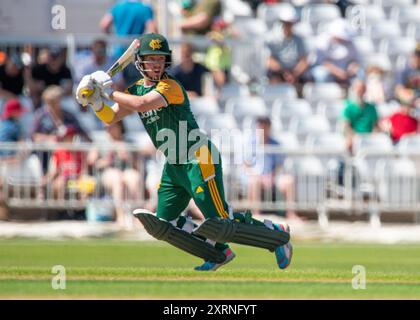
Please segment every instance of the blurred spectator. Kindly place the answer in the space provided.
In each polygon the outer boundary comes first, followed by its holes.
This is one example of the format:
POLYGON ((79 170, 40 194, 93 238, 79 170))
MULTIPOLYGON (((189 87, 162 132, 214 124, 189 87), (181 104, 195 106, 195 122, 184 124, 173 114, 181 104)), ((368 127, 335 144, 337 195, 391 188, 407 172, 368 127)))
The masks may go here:
POLYGON ((395 90, 395 94, 398 99, 407 100, 411 99, 412 95, 416 98, 420 98, 420 43, 418 43, 414 52, 408 64, 397 76, 397 84, 395 90))
POLYGON ((140 184, 140 174, 138 170, 138 159, 136 155, 126 150, 126 142, 124 138, 125 130, 122 120, 116 123, 107 127, 107 131, 111 139, 110 144, 112 144, 114 150, 107 152, 102 158, 97 150, 92 151, 88 157, 88 164, 101 171, 101 181, 107 191, 109 190, 113 198, 116 210, 117 218, 117 222, 123 224, 124 222, 124 209, 123 205, 125 200, 138 200, 142 198, 140 191, 143 189, 140 184))
POLYGON ((381 63, 375 63, 373 60, 367 67, 365 72, 366 82, 366 94, 365 96, 367 101, 376 104, 376 105, 384 103, 390 99, 391 99, 393 95, 392 90, 392 81, 389 72, 390 66, 381 65, 381 63))
POLYGON ((46 64, 35 65, 32 69, 31 75, 32 81, 30 81, 30 91, 34 106, 36 108, 40 107, 41 103, 41 98, 43 90, 49 86, 54 85, 61 86, 63 90, 63 95, 71 95, 73 86, 71 70, 65 65, 65 55, 63 49, 56 47, 50 47, 48 53, 48 59, 46 64))
MULTIPOLYGON (((100 22, 100 26, 103 31, 107 33, 111 33, 111 28, 113 25, 115 34, 119 36, 135 35, 136 36, 146 33, 153 33, 158 32, 154 18, 153 10, 149 5, 144 3, 140 0, 119 0, 104 16, 100 22)), ((117 54, 121 54, 124 52, 116 53, 117 54)))
MULTIPOLYGON (((61 108, 61 100, 63 96, 63 90, 58 86, 53 85, 48 87, 43 93, 42 96, 44 106, 35 112, 34 129, 32 135, 33 142, 40 142, 49 143, 58 141, 58 134, 63 131, 65 127, 71 126, 75 129, 77 134, 85 141, 91 141, 91 140, 87 133, 83 130, 75 116, 61 108)), ((48 159, 47 154, 43 154, 41 160, 44 171, 48 168, 48 159)))
POLYGON ((229 74, 231 66, 231 50, 229 46, 225 43, 225 37, 228 36, 228 24, 222 19, 217 19, 212 26, 212 30, 207 36, 212 40, 212 44, 207 48, 205 59, 205 65, 213 74, 215 84, 219 89, 225 85, 225 83, 229 81, 229 74))
POLYGON ((352 151, 353 140, 354 134, 364 134, 373 132, 374 130, 378 130, 378 113, 374 104, 366 102, 365 98, 366 88, 366 84, 363 79, 355 79, 352 84, 349 96, 349 98, 345 100, 345 104, 342 115, 344 126, 344 132, 347 143, 347 147, 350 152, 352 151))
POLYGON ((0 99, 5 99, 14 98, 22 94, 23 89, 24 85, 24 66, 22 60, 18 54, 14 54, 6 59, 6 63, 0 66, 0 99))
POLYGON ((71 126, 76 129, 77 134, 86 141, 91 141, 88 134, 83 130, 75 116, 67 111, 61 108, 61 100, 63 96, 63 90, 58 86, 53 85, 48 87, 42 94, 42 98, 45 106, 35 112, 35 120, 33 136, 33 140, 36 142, 56 142, 59 130, 65 126, 71 126))
POLYGON ((285 7, 280 13, 279 17, 282 27, 283 34, 280 39, 278 39, 268 44, 270 55, 267 62, 267 75, 270 84, 274 84, 278 83, 287 82, 294 85, 304 82, 305 71, 307 70, 309 65, 308 62, 307 51, 304 44, 303 39, 293 33, 293 25, 297 22, 298 18, 297 14, 294 8, 285 7))
MULTIPOLYGON (((91 49, 91 53, 88 57, 78 61, 75 67, 76 71, 75 79, 75 83, 79 83, 83 76, 87 75, 99 70, 107 70, 113 65, 114 61, 111 57, 107 55, 107 44, 105 40, 98 39, 93 42, 91 49)), ((123 89, 123 83, 121 83, 122 79, 121 73, 117 73, 113 78, 113 83, 117 85, 119 89, 123 89)))
POLYGON ((349 85, 351 81, 355 76, 359 69, 359 56, 355 46, 352 40, 352 33, 349 23, 343 19, 337 19, 327 26, 328 33, 324 35, 317 50, 317 60, 312 70, 313 76, 316 82, 335 82, 346 85, 349 85))
MULTIPOLYGON (((3 109, 2 118, 0 124, 0 142, 19 142, 22 138, 22 130, 19 123, 19 119, 26 110, 24 109, 19 100, 15 99, 10 99, 4 104, 3 109)), ((0 150, 0 158, 4 161, 4 157, 14 156, 15 152, 11 150, 0 150)))
POLYGON ((414 95, 411 99, 407 100, 400 100, 400 109, 385 119, 381 120, 380 124, 382 129, 386 132, 388 132, 394 143, 398 143, 402 136, 411 134, 415 134, 419 131, 418 120, 413 113, 414 109, 414 95))
POLYGON ((183 0, 183 11, 184 19, 181 21, 180 26, 182 33, 192 35, 204 35, 211 30, 212 23, 217 16, 221 15, 222 11, 222 5, 220 0, 203 0, 199 1, 195 0, 183 0))
POLYGON ((191 44, 187 43, 183 43, 181 46, 181 60, 179 65, 177 65, 170 70, 169 73, 181 82, 187 92, 188 96, 191 98, 203 95, 203 89, 204 85, 203 76, 210 71, 206 67, 199 63, 194 62, 192 56, 193 52, 193 48, 191 44))
MULTIPOLYGON (((246 164, 246 177, 248 188, 248 202, 253 203, 261 201, 262 195, 268 195, 269 199, 263 198, 266 201, 272 198, 275 188, 279 189, 281 193, 285 195, 286 204, 290 207, 286 212, 286 217, 289 218, 299 219, 294 210, 290 209, 295 199, 295 189, 294 178, 290 175, 282 173, 285 156, 280 154, 267 152, 261 153, 257 152, 256 156, 252 164, 246 164)), ((256 150, 257 146, 262 144, 269 146, 281 146, 278 142, 271 137, 271 120, 267 117, 262 117, 257 120, 256 127, 257 130, 263 130, 262 134, 252 138, 252 150, 256 150)), ((253 210, 253 214, 257 215, 261 214, 260 210, 253 210)))
MULTIPOLYGON (((139 36, 146 33, 157 33, 157 28, 152 7, 139 0, 120 0, 111 8, 109 12, 104 15, 100 22, 100 26, 103 31, 107 33, 111 33, 111 27, 113 26, 115 34, 122 37, 129 36, 139 36)), ((138 80, 141 75, 134 66, 132 63, 123 72, 123 76, 127 86, 138 80)), ((112 56, 114 61, 115 60, 120 57, 126 49, 126 46, 117 45, 114 49, 112 56)))
MULTIPOLYGON (((83 169, 84 157, 82 152, 70 150, 65 147, 59 147, 53 151, 49 165, 48 171, 43 180, 44 187, 48 186, 53 193, 54 199, 65 199, 66 194, 69 190, 70 184, 76 182, 81 178, 83 169)), ((77 133, 76 127, 66 126, 57 135, 57 141, 63 143, 72 143, 77 133)))

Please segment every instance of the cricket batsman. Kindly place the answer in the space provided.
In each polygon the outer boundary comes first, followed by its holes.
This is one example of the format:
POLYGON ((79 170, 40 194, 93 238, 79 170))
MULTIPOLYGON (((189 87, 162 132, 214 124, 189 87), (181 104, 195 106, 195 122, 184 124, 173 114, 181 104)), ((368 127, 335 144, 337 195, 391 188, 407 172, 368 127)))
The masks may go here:
POLYGON ((235 255, 227 243, 237 243, 267 249, 275 253, 277 264, 280 269, 286 269, 291 262, 293 250, 290 240, 290 231, 287 225, 275 224, 268 220, 261 222, 252 218, 249 211, 234 213, 225 201, 221 158, 217 149, 207 136, 203 136, 191 111, 186 91, 178 81, 167 74, 166 70, 171 64, 171 52, 167 40, 162 35, 152 33, 141 36, 139 47, 135 51, 135 66, 144 78, 128 88, 125 92, 111 91, 112 79, 106 72, 100 71, 84 76, 77 89, 76 96, 79 103, 85 106, 90 105, 98 118, 106 124, 112 124, 121 120, 126 116, 134 112, 138 114, 156 148, 165 154, 166 160, 158 190, 158 202, 156 215, 144 209, 138 209, 133 212, 134 216, 139 219, 149 234, 195 256, 202 258, 205 262, 194 269, 200 271, 213 271, 233 260, 235 255), (181 214, 187 206, 192 197, 206 218, 202 224, 197 225, 181 214), (111 99, 112 105, 107 104, 111 99))

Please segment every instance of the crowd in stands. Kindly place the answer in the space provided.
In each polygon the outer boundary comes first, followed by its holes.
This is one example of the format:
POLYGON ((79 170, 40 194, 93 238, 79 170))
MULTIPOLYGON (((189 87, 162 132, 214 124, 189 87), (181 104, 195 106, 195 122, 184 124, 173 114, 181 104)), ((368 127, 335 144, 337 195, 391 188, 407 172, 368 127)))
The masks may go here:
MULTIPOLYGON (((411 39, 413 44, 409 52, 395 56, 395 60, 388 59, 390 55, 376 59, 374 53, 381 53, 386 44, 391 55, 392 38, 377 38, 373 31, 368 36, 353 28, 348 13, 352 3, 347 1, 324 1, 317 4, 337 7, 338 14, 327 21, 318 21, 310 15, 315 4, 295 5, 278 1, 238 1, 248 5, 252 12, 250 18, 265 24, 267 35, 264 45, 264 75, 257 81, 262 90, 249 93, 253 82, 240 83, 233 72, 232 47, 228 45, 229 40, 241 39, 249 41, 249 46, 253 46, 254 38, 240 38, 241 30, 235 29, 235 19, 228 19, 224 11, 227 1, 213 0, 183 0, 180 5, 179 31, 185 36, 204 36, 212 42, 204 49, 186 41, 177 48, 180 59, 175 61, 169 73, 184 85, 193 106, 207 98, 216 103, 217 112, 228 113, 227 102, 221 98, 226 88, 235 87, 240 89, 227 97, 233 100, 240 97, 260 96, 267 109, 252 120, 254 127, 265 130, 263 141, 252 140, 250 144, 280 145, 276 138, 283 132, 290 130, 292 120, 284 122, 274 113, 278 104, 281 111, 287 103, 300 107, 304 99, 311 109, 307 117, 322 109, 331 126, 330 130, 342 133, 350 156, 353 151, 353 140, 356 135, 378 132, 386 133, 395 145, 402 137, 419 133, 417 106, 420 98, 420 51, 419 34, 414 34, 411 39), (332 99, 327 96, 318 98, 308 89, 329 84, 345 93, 332 99), (269 99, 264 88, 278 88, 278 96, 269 99), (336 116, 327 115, 329 105, 340 106, 336 116), (374 47, 368 55, 360 44, 361 39, 374 47), (276 17, 269 22, 267 16, 271 9, 276 17), (284 95, 284 88, 293 93, 284 95), (210 80, 213 90, 208 91, 210 80)), ((39 48, 32 52, 33 61, 24 58, 26 54, 9 52, 0 63, 0 142, 18 142, 27 139, 42 143, 69 142, 95 142, 94 131, 106 132, 108 143, 123 146, 131 135, 124 127, 127 122, 105 128, 89 110, 77 105, 73 97, 73 89, 83 75, 99 70, 107 70, 125 48, 120 46, 112 46, 100 37, 88 47, 77 51, 75 66, 66 64, 66 48, 54 46, 39 48)), ((155 182, 147 182, 152 174, 139 170, 137 155, 119 150, 102 155, 96 148, 85 155, 58 149, 49 157, 40 157, 45 184, 51 182, 53 197, 65 198, 64 191, 70 180, 78 179, 95 167, 99 173, 98 181, 113 198, 116 209, 116 221, 124 221, 122 200, 139 198, 140 183, 147 183, 148 196, 152 199, 155 182)), ((118 1, 99 23, 104 32, 125 36, 159 31, 153 7, 141 1, 118 1)), ((244 170, 254 172, 242 181, 247 187, 246 197, 251 201, 258 201, 262 189, 278 189, 284 196, 286 202, 294 202, 294 178, 282 171, 285 155, 266 155, 263 167, 246 165, 244 170)), ((141 77, 133 65, 114 78, 115 89, 122 90, 141 77)), ((13 151, 0 150, 0 161, 4 163, 14 157, 13 151)), ((197 120, 206 123, 212 115, 204 110, 198 110, 197 120)), ((239 128, 244 129, 246 121, 233 118, 239 128)), ((286 210, 287 217, 296 217, 296 211, 286 210)), ((154 161, 153 152, 147 151, 148 161, 154 161)), ((208 108, 210 104, 203 103, 200 108, 208 108)), ((159 162, 145 165, 159 167, 159 162)), ((139 120, 137 125, 140 133, 142 125, 139 120)))

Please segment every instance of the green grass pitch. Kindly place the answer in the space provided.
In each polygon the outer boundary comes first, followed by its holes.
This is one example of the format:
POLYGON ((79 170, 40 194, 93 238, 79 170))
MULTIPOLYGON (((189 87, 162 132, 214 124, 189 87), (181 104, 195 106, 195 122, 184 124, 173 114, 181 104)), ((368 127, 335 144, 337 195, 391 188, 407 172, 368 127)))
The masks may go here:
POLYGON ((420 299, 420 245, 362 245, 315 243, 295 243, 294 259, 290 268, 285 271, 277 269, 274 255, 268 251, 235 245, 232 246, 237 255, 236 259, 223 268, 211 273, 196 272, 191 269, 202 261, 164 243, 153 242, 116 241, 118 240, 102 240, 70 241, 0 240, 0 299, 89 299, 93 298, 108 299, 309 299, 420 299), (52 280, 55 275, 51 272, 54 265, 64 265, 66 272, 66 290, 52 290, 52 280), (352 268, 356 265, 363 265, 366 271, 366 288, 357 290, 352 288, 352 268))

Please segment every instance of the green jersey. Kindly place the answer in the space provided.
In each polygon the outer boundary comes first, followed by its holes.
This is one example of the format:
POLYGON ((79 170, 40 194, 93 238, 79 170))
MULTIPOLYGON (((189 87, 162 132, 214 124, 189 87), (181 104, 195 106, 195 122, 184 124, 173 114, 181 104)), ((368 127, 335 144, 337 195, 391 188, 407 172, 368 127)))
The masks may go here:
POLYGON ((357 103, 351 100, 345 100, 345 108, 343 109, 342 118, 350 123, 351 128, 357 133, 368 133, 373 131, 378 121, 378 115, 374 104, 369 103, 365 103, 365 106, 361 106, 357 103))
POLYGON ((141 96, 153 91, 159 93, 166 102, 166 106, 145 112, 140 112, 139 115, 155 147, 164 153, 170 163, 177 164, 187 163, 189 158, 195 153, 193 152, 207 140, 202 140, 203 136, 202 132, 200 136, 199 128, 190 107, 189 100, 183 86, 175 79, 165 73, 160 81, 151 86, 145 86, 142 79, 127 89, 128 93, 135 95, 141 96))

